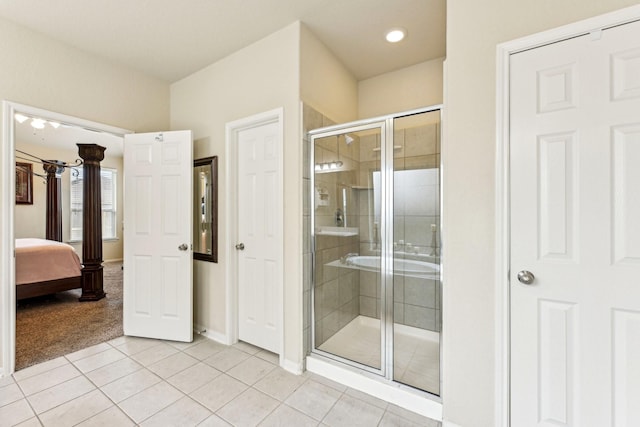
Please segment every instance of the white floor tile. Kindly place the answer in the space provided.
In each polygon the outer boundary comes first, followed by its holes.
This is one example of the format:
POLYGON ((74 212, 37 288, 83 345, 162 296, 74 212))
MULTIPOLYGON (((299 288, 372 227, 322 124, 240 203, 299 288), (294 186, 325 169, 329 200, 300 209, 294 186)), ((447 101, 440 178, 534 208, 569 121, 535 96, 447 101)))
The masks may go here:
POLYGON ((159 345, 163 342, 158 340, 134 337, 121 337, 114 340, 122 343, 115 346, 118 350, 130 356, 159 345))
POLYGON ((20 389, 16 383, 13 382, 0 388, 0 407, 4 406, 10 403, 12 403, 25 397, 20 389))
POLYGON ((34 417, 27 420, 16 425, 15 427, 41 427, 42 425, 37 417, 34 417))
POLYGON ((254 355, 262 351, 262 349, 245 342, 241 341, 240 341, 235 344, 232 347, 245 352, 251 355, 254 355))
POLYGON ((96 386, 101 387, 109 383, 139 370, 143 368, 142 365, 127 357, 87 373, 86 375, 96 386))
POLYGON ((379 408, 360 400, 344 394, 331 409, 322 421, 326 425, 334 427, 362 427, 377 426, 384 413, 384 409, 379 408))
POLYGON ((113 406, 84 421, 77 425, 83 427, 126 427, 133 426, 136 424, 116 406, 113 406))
POLYGON ((228 427, 232 426, 221 418, 214 414, 215 415, 212 415, 208 418, 198 425, 198 427, 228 427))
POLYGON ((228 348, 228 346, 206 339, 201 341, 195 345, 188 348, 183 351, 187 354, 200 360, 204 360, 212 355, 228 348))
POLYGON ((26 399, 22 399, 1 407, 0 408, 0 420, 2 420, 3 425, 13 426, 28 420, 35 416, 35 415, 26 399))
POLYGON ((86 373, 110 364, 126 357, 125 354, 111 347, 109 349, 72 362, 81 372, 86 373))
POLYGON ((141 369, 104 386, 100 389, 113 401, 118 403, 154 385, 160 382, 161 379, 146 369, 141 369))
POLYGON ((269 362, 277 366, 279 366, 279 355, 268 351, 266 350, 262 350, 254 355, 259 358, 260 358, 269 362))
POLYGON ((75 425, 103 411, 114 404, 97 389, 91 392, 54 408, 44 413, 39 416, 41 421, 44 426, 54 426, 58 427, 75 425))
POLYGON ((194 334, 192 342, 188 342, 168 341, 164 341, 165 343, 170 345, 181 351, 183 351, 190 347, 191 347, 201 342, 206 339, 206 338, 201 335, 197 334, 194 334))
POLYGON ((329 411, 338 400, 342 393, 332 388, 312 380, 309 380, 296 390, 284 403, 317 420, 322 420, 329 411))
POLYGON ((160 343, 159 345, 152 347, 132 355, 131 358, 133 359, 145 367, 153 364, 165 358, 174 354, 179 353, 177 349, 169 345, 164 343, 160 343))
POLYGON ((208 383, 221 374, 221 372, 210 366, 201 362, 174 375, 167 379, 168 382, 181 391, 186 394, 188 394, 208 383))
POLYGON ((113 348, 109 344, 105 343, 100 343, 100 344, 89 347, 67 355, 65 356, 69 361, 73 362, 92 355, 108 350, 113 348))
POLYGON ((54 369, 31 376, 23 380, 18 380, 18 384, 26 396, 29 396, 36 393, 64 382, 81 375, 81 374, 72 364, 65 364, 54 369))
POLYGON ((217 411, 217 415, 219 416, 234 426, 255 426, 275 409, 279 405, 278 401, 252 388, 249 388, 239 396, 217 411))
POLYGON ((389 403, 385 401, 360 391, 351 388, 347 388, 345 394, 363 401, 367 403, 382 409, 386 409, 389 403))
POLYGON ((44 372, 50 371, 61 366, 65 365, 69 365, 68 360, 64 357, 60 357, 35 365, 31 366, 21 370, 14 373, 13 376, 16 381, 20 381, 30 377, 35 376, 44 372))
POLYGON ((306 378, 300 375, 294 375, 282 369, 275 369, 255 384, 253 387, 281 401, 283 401, 289 396, 306 381, 306 378))
POLYGON ((285 426, 308 427, 314 427, 318 425, 318 421, 292 408, 285 404, 282 404, 265 418, 259 425, 261 427, 278 427, 285 426))
POLYGON ((213 413, 187 396, 183 398, 170 405, 143 422, 140 426, 148 427, 155 426, 159 427, 172 426, 178 426, 185 427, 196 426, 213 414, 213 413))
POLYGON ((234 367, 228 370, 227 374, 249 385, 252 385, 264 377, 276 368, 276 366, 264 360, 254 357, 250 357, 234 367))
POLYGON ((389 412, 385 412, 382 419, 378 425, 380 427, 422 427, 426 424, 417 424, 411 421, 389 412))
POLYGON ((179 352, 163 359, 147 367, 150 370, 160 377, 165 379, 182 371, 198 363, 198 360, 181 352, 179 352))
POLYGON ((241 382, 225 374, 222 374, 209 383, 190 393, 190 396, 213 412, 215 412, 243 392, 249 387, 241 382))
POLYGON ((250 357, 248 353, 232 348, 228 348, 221 351, 204 360, 204 362, 213 367, 223 372, 227 371, 250 357))
POLYGON ((0 377, 0 387, 3 387, 15 383, 13 376, 3 376, 5 377, 0 377))
POLYGON ((95 387, 85 376, 80 376, 70 380, 29 396, 27 399, 36 413, 40 414, 59 405, 81 396, 95 389, 95 387))
POLYGON ((119 403, 119 407, 131 418, 137 423, 140 423, 184 396, 181 392, 176 389, 165 382, 161 382, 149 388, 148 388, 133 396, 119 403))

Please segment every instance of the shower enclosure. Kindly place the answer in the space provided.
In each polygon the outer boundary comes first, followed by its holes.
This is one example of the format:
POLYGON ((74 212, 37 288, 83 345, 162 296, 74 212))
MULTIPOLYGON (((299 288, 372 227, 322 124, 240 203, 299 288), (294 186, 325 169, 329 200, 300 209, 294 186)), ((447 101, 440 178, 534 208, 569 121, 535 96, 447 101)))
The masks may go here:
POLYGON ((437 106, 405 113, 317 129, 309 132, 311 147, 311 231, 312 263, 311 318, 311 352, 376 374, 385 379, 410 386, 436 395, 440 394, 441 270, 440 243, 440 138, 441 106, 437 106))

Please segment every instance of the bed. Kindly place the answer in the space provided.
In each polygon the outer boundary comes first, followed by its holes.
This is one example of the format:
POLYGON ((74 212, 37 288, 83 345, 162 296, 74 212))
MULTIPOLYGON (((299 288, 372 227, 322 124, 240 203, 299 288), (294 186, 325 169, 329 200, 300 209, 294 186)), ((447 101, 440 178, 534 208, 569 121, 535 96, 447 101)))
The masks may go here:
POLYGON ((83 198, 83 232, 82 263, 72 246, 62 243, 61 174, 65 167, 70 167, 65 162, 39 159, 47 173, 47 220, 46 239, 33 238, 23 239, 16 239, 16 299, 19 300, 79 288, 83 288, 79 301, 96 301, 106 297, 103 288, 102 242, 100 185, 100 163, 104 158, 105 147, 94 144, 77 144, 84 171, 83 198))
POLYGON ((16 261, 16 298, 19 300, 82 287, 81 276, 82 266, 78 255, 73 247, 65 243, 50 240, 35 238, 27 238, 23 239, 16 239, 15 249, 16 261))

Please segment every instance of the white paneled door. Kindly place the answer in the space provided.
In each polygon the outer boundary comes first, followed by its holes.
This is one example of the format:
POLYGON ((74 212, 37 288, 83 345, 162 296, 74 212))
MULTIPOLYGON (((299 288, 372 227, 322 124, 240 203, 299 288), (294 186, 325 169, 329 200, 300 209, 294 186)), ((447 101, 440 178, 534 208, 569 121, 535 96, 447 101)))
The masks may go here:
POLYGON ((516 427, 539 426, 625 427, 640 426, 640 21, 511 55, 511 132, 510 136, 511 210, 511 425, 516 427))
POLYGON ((281 144, 280 128, 277 121, 241 130, 237 133, 238 173, 238 242, 236 246, 238 253, 238 339, 276 353, 280 353, 280 324, 281 297, 279 293, 282 277, 282 211, 281 144))
POLYGON ((123 325, 125 335, 190 342, 193 338, 192 233, 192 166, 192 131, 172 131, 170 132, 126 135, 124 143, 124 172, 125 176, 124 213, 124 276, 123 325))

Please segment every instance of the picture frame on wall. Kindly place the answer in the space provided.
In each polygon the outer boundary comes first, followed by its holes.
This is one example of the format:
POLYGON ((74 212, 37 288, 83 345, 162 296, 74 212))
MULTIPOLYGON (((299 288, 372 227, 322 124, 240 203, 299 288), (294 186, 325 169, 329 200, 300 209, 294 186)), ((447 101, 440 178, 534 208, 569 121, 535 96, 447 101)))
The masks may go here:
POLYGON ((15 204, 33 204, 33 184, 32 163, 26 163, 16 162, 15 173, 15 204))

